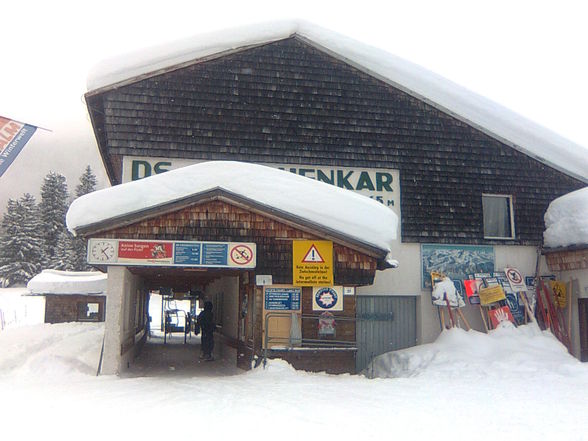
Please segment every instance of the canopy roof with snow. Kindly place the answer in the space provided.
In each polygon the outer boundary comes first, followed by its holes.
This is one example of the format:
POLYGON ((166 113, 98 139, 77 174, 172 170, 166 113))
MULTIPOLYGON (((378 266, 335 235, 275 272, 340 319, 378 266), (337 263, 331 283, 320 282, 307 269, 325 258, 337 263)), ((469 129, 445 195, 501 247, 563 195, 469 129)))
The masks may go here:
POLYGON ((266 212, 303 224, 315 227, 335 237, 342 237, 378 250, 391 266, 397 266, 388 255, 397 236, 398 218, 394 212, 378 202, 356 193, 285 171, 261 165, 227 161, 210 161, 174 170, 137 181, 119 185, 82 196, 72 203, 66 217, 68 229, 74 234, 86 231, 103 229, 105 224, 114 224, 124 222, 130 218, 135 220, 146 212, 163 211, 170 205, 193 202, 201 195, 218 190, 228 196, 252 204, 266 212))
POLYGON ((96 272, 78 272, 62 271, 47 269, 34 277, 28 282, 27 287, 32 294, 67 294, 90 295, 105 294, 107 287, 107 274, 96 272))
POLYGON ((492 137, 562 172, 588 183, 588 150, 525 118, 495 103, 419 66, 384 51, 305 22, 296 21, 261 24, 210 33, 107 60, 96 66, 89 76, 87 86, 91 95, 166 72, 185 67, 196 62, 220 57, 227 54, 291 37, 295 37, 379 79, 412 95, 482 131, 492 137))
POLYGON ((544 233, 544 245, 549 248, 557 248, 577 245, 588 246, 588 187, 572 192, 558 198, 551 202, 545 214, 545 221, 546 229, 544 233))

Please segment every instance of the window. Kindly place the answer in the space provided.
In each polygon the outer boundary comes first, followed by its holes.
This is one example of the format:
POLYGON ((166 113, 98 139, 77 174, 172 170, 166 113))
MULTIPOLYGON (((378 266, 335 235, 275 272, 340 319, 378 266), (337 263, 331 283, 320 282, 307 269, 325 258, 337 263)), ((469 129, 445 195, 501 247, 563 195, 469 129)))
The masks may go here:
POLYGON ((484 237, 490 239, 514 239, 514 221, 512 201, 512 196, 504 195, 482 194, 484 226, 484 237))
POLYGON ((100 312, 100 304, 96 302, 78 302, 78 321, 101 321, 100 312))

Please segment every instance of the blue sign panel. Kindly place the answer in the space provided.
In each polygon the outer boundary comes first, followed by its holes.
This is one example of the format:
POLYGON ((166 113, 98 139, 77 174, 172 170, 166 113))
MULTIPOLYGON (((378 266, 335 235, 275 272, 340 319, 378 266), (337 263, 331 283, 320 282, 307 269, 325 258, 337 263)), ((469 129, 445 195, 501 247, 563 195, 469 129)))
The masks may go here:
POLYGON ((200 258, 201 256, 201 244, 194 242, 186 242, 184 243, 180 242, 175 244, 174 249, 174 264, 199 265, 201 264, 200 258))
POLYGON ((226 243, 204 243, 202 250, 202 265, 227 266, 228 244, 226 243))
POLYGON ((300 310, 301 291, 301 287, 293 287, 279 288, 265 288, 265 310, 300 310))

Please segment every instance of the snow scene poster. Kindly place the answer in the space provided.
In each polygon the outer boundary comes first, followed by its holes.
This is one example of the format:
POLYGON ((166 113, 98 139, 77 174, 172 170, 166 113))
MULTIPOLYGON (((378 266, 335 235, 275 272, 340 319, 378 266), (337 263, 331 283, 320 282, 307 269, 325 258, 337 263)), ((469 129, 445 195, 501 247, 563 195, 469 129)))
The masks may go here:
POLYGON ((436 271, 444 274, 452 280, 462 280, 467 279, 469 275, 476 273, 494 273, 495 259, 494 248, 490 246, 456 245, 422 244, 421 247, 422 271, 422 287, 425 289, 431 289, 431 279, 430 275, 431 271, 436 271))

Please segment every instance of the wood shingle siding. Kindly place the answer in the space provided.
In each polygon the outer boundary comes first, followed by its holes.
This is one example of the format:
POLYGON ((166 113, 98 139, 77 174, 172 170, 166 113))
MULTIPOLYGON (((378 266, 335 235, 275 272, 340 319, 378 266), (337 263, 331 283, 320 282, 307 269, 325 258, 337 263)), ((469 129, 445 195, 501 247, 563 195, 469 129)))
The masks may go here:
MULTIPOLYGON (((319 240, 321 237, 302 231, 280 222, 222 201, 213 201, 195 205, 121 227, 99 232, 95 236, 109 238, 236 242, 255 242, 257 247, 257 263, 255 271, 258 274, 272 274, 274 284, 292 284, 292 241, 299 239, 319 240)), ((333 247, 335 283, 341 285, 372 285, 378 263, 376 258, 365 255, 340 244, 334 243, 333 247)))
POLYGON ((204 160, 234 160, 250 162, 324 165, 398 169, 400 173, 403 242, 461 243, 466 244, 502 244, 506 241, 483 240, 482 193, 513 195, 516 236, 509 244, 536 245, 542 242, 543 213, 552 199, 584 186, 581 182, 555 170, 422 101, 339 60, 294 37, 193 65, 86 97, 103 156, 112 161, 106 166, 115 183, 121 180, 120 162, 123 155, 150 156, 204 160))

